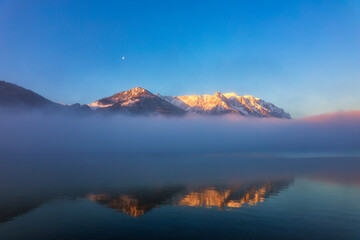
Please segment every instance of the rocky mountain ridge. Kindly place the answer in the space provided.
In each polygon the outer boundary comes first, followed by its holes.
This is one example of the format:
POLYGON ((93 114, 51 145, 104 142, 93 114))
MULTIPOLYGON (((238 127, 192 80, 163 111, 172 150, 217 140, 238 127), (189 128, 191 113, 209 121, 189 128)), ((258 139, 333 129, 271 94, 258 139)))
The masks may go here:
POLYGON ((279 108, 274 105, 263 100, 249 95, 240 96, 235 93, 227 93, 223 94, 217 91, 214 95, 198 95, 176 96, 165 96, 157 95, 164 99, 177 106, 185 111, 208 115, 221 115, 229 113, 237 114, 245 116, 266 117, 290 118, 290 114, 286 113, 283 109, 279 108))
POLYGON ((55 103, 30 90, 21 87, 4 81, 0 81, 0 107, 13 108, 17 106, 27 107, 44 107, 57 110, 64 110, 73 112, 92 113, 96 112, 103 113, 119 113, 135 115, 158 115, 156 114, 180 116, 188 113, 206 115, 219 115, 232 114, 244 116, 263 117, 290 118, 290 114, 272 104, 261 99, 249 95, 241 96, 234 93, 223 93, 217 92, 213 95, 196 95, 174 96, 166 96, 158 94, 154 94, 143 88, 138 87, 125 91, 119 92, 111 96, 100 99, 90 104, 82 104, 77 103, 69 105, 55 103))
POLYGON ((98 111, 117 112, 122 112, 134 114, 155 114, 157 113, 165 115, 181 115, 185 114, 185 111, 170 103, 164 100, 158 96, 151 93, 145 89, 138 87, 126 91, 120 92, 109 97, 104 98, 97 101, 88 105, 89 106, 98 111))

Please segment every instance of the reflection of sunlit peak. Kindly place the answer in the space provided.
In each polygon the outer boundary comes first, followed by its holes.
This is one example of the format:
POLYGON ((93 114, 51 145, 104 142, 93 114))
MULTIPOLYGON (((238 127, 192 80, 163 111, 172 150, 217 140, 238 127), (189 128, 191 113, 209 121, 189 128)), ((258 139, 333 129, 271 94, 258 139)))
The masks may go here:
POLYGON ((246 204, 252 206, 264 201, 267 195, 272 191, 276 190, 276 185, 269 183, 258 186, 253 186, 244 191, 244 192, 233 189, 229 189, 221 191, 210 188, 201 191, 197 191, 191 192, 183 197, 177 204, 180 205, 194 207, 217 207, 221 209, 225 207, 234 208, 239 208, 246 204))
POLYGON ((195 206, 199 207, 204 206, 212 206, 223 207, 224 202, 230 194, 230 190, 226 190, 222 192, 212 189, 207 189, 201 192, 192 192, 187 195, 178 203, 179 205, 190 206, 195 206))

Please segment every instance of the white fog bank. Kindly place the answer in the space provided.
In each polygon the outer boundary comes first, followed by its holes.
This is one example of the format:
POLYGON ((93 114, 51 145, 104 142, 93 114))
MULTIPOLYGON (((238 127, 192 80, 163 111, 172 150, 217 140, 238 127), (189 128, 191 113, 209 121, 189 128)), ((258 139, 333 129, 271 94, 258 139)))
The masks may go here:
POLYGON ((360 112, 342 112, 295 120, 243 118, 229 116, 225 117, 195 117, 173 118, 150 117, 102 116, 75 116, 56 114, 30 113, 0 113, 0 152, 4 154, 53 153, 94 153, 139 154, 165 154, 169 153, 180 154, 207 153, 230 153, 316 151, 355 151, 360 150, 360 112))

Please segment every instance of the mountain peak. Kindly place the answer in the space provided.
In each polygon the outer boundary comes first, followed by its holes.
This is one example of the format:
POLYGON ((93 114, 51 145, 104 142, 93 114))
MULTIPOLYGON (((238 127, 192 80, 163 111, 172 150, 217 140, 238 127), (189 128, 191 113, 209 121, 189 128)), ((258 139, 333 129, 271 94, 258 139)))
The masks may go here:
POLYGON ((93 103, 89 104, 90 107, 98 108, 101 107, 108 107, 114 105, 115 103, 122 102, 130 100, 133 100, 142 97, 150 97, 154 96, 152 93, 143 88, 139 87, 135 87, 126 91, 119 92, 109 97, 103 98, 93 103))
POLYGON ((214 93, 216 94, 212 95, 218 98, 222 98, 221 99, 226 97, 220 92, 218 91, 214 93))
POLYGON ((260 98, 256 98, 251 95, 245 95, 242 97, 249 99, 256 100, 260 100, 260 98))
POLYGON ((146 96, 154 95, 152 93, 145 89, 140 87, 136 87, 126 91, 120 92, 112 96, 113 97, 119 96, 122 95, 128 95, 130 97, 134 97, 143 96, 147 95, 146 96))
POLYGON ((140 93, 145 92, 149 92, 149 91, 141 87, 137 87, 133 88, 127 91, 138 92, 140 93))
POLYGON ((233 92, 223 94, 219 91, 212 95, 203 95, 181 96, 163 96, 159 95, 160 97, 185 111, 189 112, 193 112, 201 114, 212 115, 221 115, 229 113, 238 114, 246 116, 267 117, 290 118, 290 115, 282 109, 277 107, 270 103, 266 102, 260 98, 256 98, 250 95, 241 96, 233 92))
POLYGON ((139 87, 135 87, 135 88, 125 91, 120 92, 112 96, 101 99, 95 102, 87 105, 94 108, 99 108, 103 111, 114 111, 130 113, 139 114, 151 114, 158 113, 166 115, 180 115, 186 113, 183 110, 154 94, 143 88, 139 87))

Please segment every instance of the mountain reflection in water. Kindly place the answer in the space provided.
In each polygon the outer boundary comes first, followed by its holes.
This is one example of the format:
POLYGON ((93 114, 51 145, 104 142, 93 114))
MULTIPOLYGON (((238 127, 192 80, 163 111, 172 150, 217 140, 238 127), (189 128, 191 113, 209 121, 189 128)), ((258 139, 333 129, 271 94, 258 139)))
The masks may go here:
POLYGON ((129 215, 136 217, 143 215, 147 212, 162 205, 168 205, 196 207, 217 207, 219 210, 235 208, 239 208, 248 205, 254 206, 268 198, 277 194, 282 190, 287 188, 294 180, 284 180, 268 181, 263 183, 245 184, 241 184, 237 186, 215 187, 206 187, 195 190, 189 190, 188 188, 180 186, 174 187, 167 187, 148 189, 139 189, 133 193, 121 194, 116 196, 105 194, 89 194, 88 199, 129 215))
POLYGON ((105 194, 92 194, 87 197, 91 200, 97 202, 110 208, 118 210, 120 212, 124 212, 130 215, 135 217, 140 216, 144 214, 152 209, 164 204, 168 203, 175 195, 181 192, 185 188, 181 187, 162 187, 160 188, 143 188, 132 190, 131 189, 131 193, 123 194, 119 194, 118 197, 105 194))
POLYGON ((88 240, 121 239, 215 239, 279 239, 283 240, 296 239, 360 239, 359 227, 360 223, 360 157, 286 157, 255 155, 167 156, 151 156, 85 155, 49 155, 15 156, 0 156, 0 239, 13 240, 84 239, 88 240))
POLYGON ((261 202, 262 202, 267 198, 278 193, 282 190, 288 187, 292 180, 280 180, 282 181, 267 182, 267 183, 236 187, 230 187, 223 190, 219 190, 215 188, 209 188, 202 190, 198 191, 194 191, 184 196, 182 200, 177 203, 179 205, 197 207, 218 207, 220 210, 226 207, 233 208, 238 208, 244 206, 244 204, 251 205, 256 205, 261 202))

